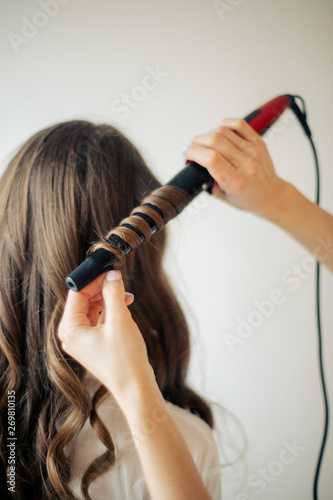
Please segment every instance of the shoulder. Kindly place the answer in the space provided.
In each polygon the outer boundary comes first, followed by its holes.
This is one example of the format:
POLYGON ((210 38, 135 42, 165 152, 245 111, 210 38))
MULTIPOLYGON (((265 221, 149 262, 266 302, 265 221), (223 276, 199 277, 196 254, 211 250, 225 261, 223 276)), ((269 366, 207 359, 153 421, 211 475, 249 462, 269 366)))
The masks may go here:
POLYGON ((199 417, 193 414, 188 410, 179 407, 167 401, 166 405, 171 416, 187 444, 193 458, 211 495, 214 500, 219 500, 221 497, 221 487, 220 466, 219 455, 213 431, 208 424, 199 417))

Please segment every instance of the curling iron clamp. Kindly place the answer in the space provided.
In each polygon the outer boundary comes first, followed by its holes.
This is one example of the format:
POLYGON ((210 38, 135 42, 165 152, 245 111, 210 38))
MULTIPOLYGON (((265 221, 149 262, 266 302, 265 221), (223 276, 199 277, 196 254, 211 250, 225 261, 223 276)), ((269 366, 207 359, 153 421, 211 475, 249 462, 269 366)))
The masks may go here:
MULTIPOLYGON (((305 110, 301 110, 295 100, 300 97, 286 94, 277 97, 271 100, 245 117, 245 120, 258 134, 263 135, 274 123, 285 110, 289 108, 294 112, 301 123, 307 136, 312 136, 307 124, 305 110)), ((111 269, 118 259, 113 253, 103 248, 99 248, 93 253, 76 268, 66 279, 66 283, 69 288, 74 291, 80 291, 101 274, 111 269)), ((206 168, 194 162, 187 162, 186 166, 165 185, 178 187, 187 192, 188 196, 188 202, 192 201, 198 194, 204 190, 211 193, 214 184, 214 180, 211 176, 206 168)), ((116 235, 111 235, 107 242, 111 245, 121 245, 123 255, 129 252, 133 249, 116 235)), ((152 233, 157 232, 157 227, 151 219, 149 223, 152 233)), ((143 234, 140 241, 144 241, 145 238, 143 234)))

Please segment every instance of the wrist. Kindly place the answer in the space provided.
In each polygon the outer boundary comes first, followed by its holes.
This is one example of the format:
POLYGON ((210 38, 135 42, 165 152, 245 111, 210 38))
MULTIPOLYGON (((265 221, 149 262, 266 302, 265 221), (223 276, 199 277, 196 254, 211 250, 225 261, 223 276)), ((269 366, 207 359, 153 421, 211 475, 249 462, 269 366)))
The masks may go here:
POLYGON ((136 387, 136 389, 129 393, 125 401, 123 399, 121 407, 130 428, 132 435, 142 441, 145 438, 153 433, 158 427, 160 423, 164 422, 170 417, 163 397, 156 383, 154 386, 147 386, 141 385, 136 387))
POLYGON ((272 193, 270 201, 263 212, 260 215, 264 218, 277 225, 283 226, 287 218, 290 211, 290 207, 294 204, 295 199, 297 195, 297 189, 290 183, 279 178, 277 182, 274 190, 272 193))
POLYGON ((133 378, 132 380, 127 382, 125 386, 117 390, 109 388, 113 394, 118 403, 125 415, 127 419, 131 418, 143 405, 147 405, 148 402, 157 399, 164 401, 163 397, 159 389, 152 367, 150 365, 150 370, 133 378))

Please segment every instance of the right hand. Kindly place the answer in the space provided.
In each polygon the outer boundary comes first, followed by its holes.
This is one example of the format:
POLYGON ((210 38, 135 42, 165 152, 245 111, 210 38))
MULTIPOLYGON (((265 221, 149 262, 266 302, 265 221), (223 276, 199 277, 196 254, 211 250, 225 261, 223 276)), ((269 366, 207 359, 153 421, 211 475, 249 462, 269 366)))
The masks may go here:
POLYGON ((62 319, 59 325, 58 334, 64 350, 86 368, 104 384, 113 394, 121 406, 131 396, 131 392, 139 387, 153 387, 156 383, 153 370, 149 362, 145 342, 139 329, 132 317, 125 300, 125 291, 120 271, 109 271, 102 282, 102 277, 97 278, 80 292, 69 291, 62 319))
POLYGON ((187 159, 199 163, 207 169, 217 183, 213 190, 213 194, 237 208, 248 211, 267 218, 274 216, 274 212, 279 210, 279 200, 288 183, 277 176, 269 153, 263 140, 244 119, 229 119, 223 121, 220 127, 208 133, 195 137, 185 153, 187 159))

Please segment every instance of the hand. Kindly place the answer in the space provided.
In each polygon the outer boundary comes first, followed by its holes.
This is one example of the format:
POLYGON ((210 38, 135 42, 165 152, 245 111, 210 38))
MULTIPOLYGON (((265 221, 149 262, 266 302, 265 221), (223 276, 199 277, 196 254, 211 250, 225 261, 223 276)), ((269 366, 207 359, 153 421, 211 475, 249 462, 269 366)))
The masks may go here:
POLYGON ((58 334, 63 350, 85 367, 103 383, 110 390, 121 406, 131 390, 141 384, 150 383, 155 380, 152 368, 148 360, 146 346, 142 336, 128 309, 127 305, 133 302, 133 297, 126 297, 120 271, 110 271, 105 275, 99 277, 78 293, 69 290, 63 316, 59 325, 58 334))
POLYGON ((125 303, 125 291, 120 271, 111 271, 92 282, 80 292, 69 291, 64 313, 59 326, 58 333, 63 349, 96 376, 113 394, 125 414, 136 446, 152 499, 208 499, 209 495, 183 438, 169 414, 162 395, 156 382, 153 370, 148 360, 145 342, 125 303), (138 430, 147 428, 147 422, 153 422, 153 429, 144 433, 143 438, 136 438, 138 430))
POLYGON ((223 121, 220 127, 208 133, 195 137, 185 154, 186 158, 196 162, 205 167, 216 181, 217 185, 213 189, 212 194, 240 209, 247 210, 263 217, 270 217, 272 212, 278 209, 280 194, 286 187, 287 183, 276 175, 272 161, 265 144, 261 137, 244 120, 236 119, 228 119, 223 121))

